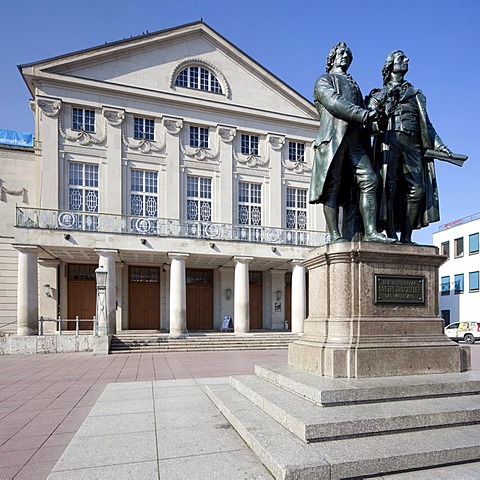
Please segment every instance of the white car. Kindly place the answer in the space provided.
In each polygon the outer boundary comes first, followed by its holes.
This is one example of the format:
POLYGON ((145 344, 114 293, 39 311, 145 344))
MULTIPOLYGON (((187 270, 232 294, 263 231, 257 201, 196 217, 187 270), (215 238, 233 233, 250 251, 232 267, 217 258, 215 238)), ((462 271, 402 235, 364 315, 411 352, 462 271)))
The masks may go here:
POLYGON ((475 341, 480 340, 480 322, 456 322, 449 325, 445 327, 444 331, 447 336, 451 339, 455 341, 464 340, 466 343, 473 344, 475 341))

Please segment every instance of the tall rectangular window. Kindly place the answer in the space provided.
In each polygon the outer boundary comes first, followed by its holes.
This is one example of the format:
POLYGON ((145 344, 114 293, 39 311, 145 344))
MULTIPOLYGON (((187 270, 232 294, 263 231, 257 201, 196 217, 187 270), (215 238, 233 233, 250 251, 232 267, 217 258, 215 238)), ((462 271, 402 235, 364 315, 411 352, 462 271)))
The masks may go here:
POLYGON ((472 292, 478 292, 479 290, 479 271, 474 271, 469 273, 469 291, 472 292))
POLYGON ((244 182, 239 182, 238 213, 238 223, 242 225, 251 225, 260 226, 262 221, 261 200, 261 185, 259 184, 244 182))
POLYGON ((208 178, 192 176, 187 176, 187 220, 194 221, 210 222, 212 219, 212 180, 208 178))
POLYGON ((245 155, 258 155, 259 149, 259 137, 257 136, 249 135, 245 134, 241 134, 241 153, 245 155))
POLYGON ((190 146, 196 148, 209 148, 209 133, 208 128, 194 126, 190 126, 190 146))
POLYGON ((450 293, 450 276, 442 276, 441 279, 441 295, 449 295, 450 293))
POLYGON ((479 253, 479 233, 476 233, 469 235, 469 254, 475 254, 479 253))
POLYGON ((139 118, 135 117, 134 120, 134 139, 143 139, 151 141, 155 140, 154 139, 154 119, 139 118))
POLYGON ((456 274, 454 277, 454 292, 455 294, 459 294, 464 292, 464 274, 456 274))
POLYGON ((446 241, 441 243, 441 254, 447 256, 448 259, 450 256, 450 251, 449 246, 450 248, 450 242, 448 241, 446 241))
MULTIPOLYGON (((99 170, 98 165, 74 162, 69 162, 69 209, 73 211, 84 212, 99 212, 99 192, 98 188, 99 178, 99 170)), ((79 214, 75 216, 75 228, 94 231, 98 229, 98 217, 94 215, 81 215, 79 214)))
POLYGON ((89 132, 95 132, 95 112, 92 110, 83 109, 74 107, 72 113, 72 128, 73 130, 89 132))
POLYGON ((461 237, 454 240, 454 244, 455 252, 454 251, 455 257, 462 257, 464 253, 464 244, 463 237, 461 237))
POLYGON ((289 160, 295 162, 304 162, 305 160, 305 143, 289 142, 289 160))
MULTIPOLYGON (((286 192, 286 229, 305 230, 307 227, 307 190, 305 189, 287 187, 286 192)), ((287 243, 294 244, 306 244, 306 232, 287 232, 286 237, 287 243)))
POLYGON ((146 217, 158 217, 158 173, 150 171, 131 169, 131 180, 130 199, 131 215, 146 217))

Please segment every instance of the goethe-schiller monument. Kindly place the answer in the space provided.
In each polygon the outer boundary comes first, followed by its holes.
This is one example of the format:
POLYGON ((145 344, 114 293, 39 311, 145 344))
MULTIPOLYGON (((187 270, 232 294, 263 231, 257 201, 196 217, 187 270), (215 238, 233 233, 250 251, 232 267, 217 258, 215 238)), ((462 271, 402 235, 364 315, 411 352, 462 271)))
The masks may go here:
MULTIPOLYGON (((438 268, 445 260, 435 247, 413 244, 411 232, 439 219, 438 200, 433 159, 438 158, 460 166, 467 157, 450 152, 429 121, 424 94, 404 79, 409 60, 401 49, 389 54, 382 69, 383 87, 372 91, 365 102, 356 81, 346 72, 354 56, 344 42, 333 46, 327 60, 327 73, 318 77, 313 94, 320 118, 310 190, 310 203, 322 203, 331 242, 313 251, 304 263, 309 271, 309 312, 302 337, 289 346, 288 365, 255 368, 255 375, 230 378, 230 385, 208 386, 208 395, 276 478, 355 478, 456 464, 477 461, 480 455, 480 372, 470 371, 469 347, 454 344, 443 334, 443 319, 439 317, 438 268)), ((456 479, 459 473, 450 466, 447 474, 456 479)))

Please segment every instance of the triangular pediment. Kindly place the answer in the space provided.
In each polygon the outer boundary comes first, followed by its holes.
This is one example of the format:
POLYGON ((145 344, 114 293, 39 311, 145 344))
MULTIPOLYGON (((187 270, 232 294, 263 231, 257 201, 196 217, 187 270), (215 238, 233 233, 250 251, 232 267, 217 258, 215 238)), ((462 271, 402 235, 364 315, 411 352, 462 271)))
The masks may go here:
POLYGON ((54 82, 83 82, 90 88, 98 88, 123 87, 140 95, 144 92, 159 92, 166 95, 201 98, 216 102, 310 118, 315 119, 317 114, 314 107, 310 102, 208 26, 202 21, 145 35, 58 57, 20 67, 28 85, 34 78, 45 77, 54 82), (218 79, 222 87, 222 94, 212 93, 175 86, 176 75, 190 64, 202 66, 212 72, 218 79))

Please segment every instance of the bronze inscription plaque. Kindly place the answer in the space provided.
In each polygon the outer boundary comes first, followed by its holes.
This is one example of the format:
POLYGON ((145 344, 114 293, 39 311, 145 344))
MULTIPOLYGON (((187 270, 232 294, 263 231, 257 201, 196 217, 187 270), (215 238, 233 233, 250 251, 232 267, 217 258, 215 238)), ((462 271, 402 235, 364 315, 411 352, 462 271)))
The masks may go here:
POLYGON ((375 304, 404 304, 425 305, 425 276, 409 276, 387 275, 375 275, 375 304))

